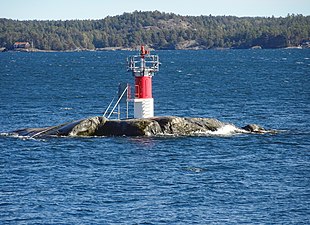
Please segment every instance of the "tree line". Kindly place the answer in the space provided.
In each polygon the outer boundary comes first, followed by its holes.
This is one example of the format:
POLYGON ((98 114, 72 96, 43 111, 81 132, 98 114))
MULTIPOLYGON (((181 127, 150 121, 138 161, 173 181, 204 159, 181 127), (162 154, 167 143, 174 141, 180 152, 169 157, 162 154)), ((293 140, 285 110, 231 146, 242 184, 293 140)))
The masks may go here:
POLYGON ((4 47, 8 49, 12 49, 14 43, 18 41, 26 41, 32 43, 35 48, 43 50, 65 50, 88 49, 97 49, 111 47, 132 48, 144 44, 156 49, 199 49, 222 48, 249 48, 255 46, 259 46, 263 48, 279 48, 300 45, 302 42, 310 39, 310 16, 296 15, 288 15, 285 17, 247 17, 225 16, 184 16, 156 11, 150 12, 136 11, 132 13, 127 13, 117 16, 109 16, 100 20, 54 20, 40 21, 36 20, 22 21, 7 19, 0 19, 0 47, 4 47))

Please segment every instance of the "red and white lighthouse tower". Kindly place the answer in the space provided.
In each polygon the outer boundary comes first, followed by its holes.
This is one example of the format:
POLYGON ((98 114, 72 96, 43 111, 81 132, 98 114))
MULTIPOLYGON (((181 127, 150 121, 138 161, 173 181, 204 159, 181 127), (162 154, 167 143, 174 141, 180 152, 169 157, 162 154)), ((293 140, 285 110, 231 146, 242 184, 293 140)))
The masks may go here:
POLYGON ((135 97, 133 101, 134 103, 134 118, 148 118, 154 116, 154 100, 152 96, 152 78, 155 73, 159 70, 159 57, 156 55, 150 55, 150 51, 146 50, 144 46, 141 46, 140 55, 135 55, 128 58, 128 71, 131 71, 135 79, 135 97))

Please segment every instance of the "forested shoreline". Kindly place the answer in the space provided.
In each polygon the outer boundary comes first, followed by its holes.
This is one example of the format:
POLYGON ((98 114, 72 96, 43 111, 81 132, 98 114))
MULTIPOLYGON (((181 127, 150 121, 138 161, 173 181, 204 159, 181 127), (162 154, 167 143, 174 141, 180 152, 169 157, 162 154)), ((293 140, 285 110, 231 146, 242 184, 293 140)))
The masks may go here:
POLYGON ((254 47, 267 48, 281 48, 298 46, 310 41, 310 16, 296 15, 288 15, 285 17, 246 17, 224 16, 184 16, 156 11, 152 12, 146 12, 136 11, 132 13, 127 13, 117 16, 109 16, 100 20, 68 20, 64 21, 58 20, 39 21, 35 20, 23 21, 13 20, 4 18, 0 19, 0 47, 8 49, 13 49, 14 42, 28 42, 32 44, 34 48, 42 50, 54 50, 58 51, 73 50, 91 50, 107 48, 134 48, 138 45, 143 44, 155 49, 202 49, 225 48, 250 48, 254 47))

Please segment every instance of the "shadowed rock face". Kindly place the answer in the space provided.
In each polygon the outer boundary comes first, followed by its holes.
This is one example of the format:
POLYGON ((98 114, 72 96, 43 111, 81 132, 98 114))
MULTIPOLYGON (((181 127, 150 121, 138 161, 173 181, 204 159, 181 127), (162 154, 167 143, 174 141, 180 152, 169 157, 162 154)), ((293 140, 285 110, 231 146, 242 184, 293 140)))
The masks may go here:
MULTIPOLYGON (((104 117, 94 117, 55 126, 44 128, 31 128, 14 131, 13 133, 23 136, 35 137, 62 136, 145 136, 168 135, 192 135, 196 133, 201 133, 213 131, 216 131, 228 124, 219 121, 211 118, 187 118, 171 116, 167 117, 156 117, 144 119, 111 120, 108 120, 104 117)), ((265 130, 257 125, 253 124, 244 127, 243 130, 236 128, 241 133, 248 133, 252 132, 257 133, 263 133, 265 130)))
POLYGON ((195 132, 215 131, 219 128, 225 124, 215 119, 197 118, 166 117, 155 117, 153 118, 142 119, 116 120, 108 120, 101 124, 99 126, 94 135, 101 136, 119 136, 123 135, 130 136, 149 136, 170 134, 175 135, 189 135, 195 132))
POLYGON ((247 125, 241 128, 243 129, 250 132, 257 133, 266 133, 267 131, 263 128, 258 125, 254 124, 251 124, 247 125))

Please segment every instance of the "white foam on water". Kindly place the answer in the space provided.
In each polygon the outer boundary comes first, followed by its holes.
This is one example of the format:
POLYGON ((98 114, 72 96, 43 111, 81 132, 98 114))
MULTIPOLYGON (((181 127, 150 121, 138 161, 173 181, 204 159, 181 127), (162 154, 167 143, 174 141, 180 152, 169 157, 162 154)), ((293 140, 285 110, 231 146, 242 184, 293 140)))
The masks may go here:
POLYGON ((10 134, 8 133, 0 133, 0 136, 10 136, 10 134))
POLYGON ((0 136, 3 136, 16 138, 26 140, 24 139, 28 139, 31 137, 27 136, 22 136, 16 133, 0 133, 0 136))
POLYGON ((73 110, 73 108, 69 107, 64 107, 62 108, 61 109, 61 110, 65 110, 70 111, 68 110, 73 110))
POLYGON ((22 140, 28 140, 45 141, 45 139, 38 139, 31 136, 26 136, 20 135, 16 133, 0 133, 0 136, 3 136, 15 138, 22 140))
POLYGON ((238 128, 235 126, 231 124, 227 124, 219 128, 215 131, 200 132, 196 132, 194 133, 200 135, 217 136, 230 136, 238 134, 246 133, 250 133, 248 131, 238 128))
POLYGON ((13 137, 13 138, 24 139, 28 139, 31 137, 27 136, 23 136, 16 133, 0 133, 0 136, 13 137))
POLYGON ((213 134, 222 135, 228 135, 244 133, 248 133, 247 131, 240 129, 233 125, 229 124, 228 124, 226 125, 225 125, 217 130, 213 132, 213 134))

